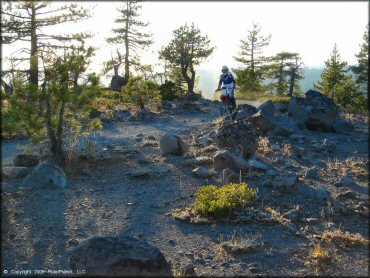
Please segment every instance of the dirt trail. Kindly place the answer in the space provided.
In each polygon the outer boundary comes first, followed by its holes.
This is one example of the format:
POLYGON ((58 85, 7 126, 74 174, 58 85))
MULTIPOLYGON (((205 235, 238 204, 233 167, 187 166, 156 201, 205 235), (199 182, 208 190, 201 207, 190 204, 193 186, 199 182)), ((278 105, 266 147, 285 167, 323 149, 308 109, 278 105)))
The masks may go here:
MULTIPOLYGON (((202 108, 200 112, 170 115, 163 115, 148 123, 129 121, 107 123, 95 140, 103 146, 113 145, 118 141, 125 158, 108 160, 97 163, 89 175, 70 175, 67 190, 46 190, 32 191, 18 190, 14 197, 4 199, 11 213, 11 237, 3 241, 2 269, 69 269, 68 252, 79 242, 93 236, 126 235, 143 238, 159 248, 176 271, 191 263, 197 275, 218 276, 252 275, 257 273, 267 275, 306 275, 314 273, 314 269, 305 265, 305 260, 315 241, 305 236, 299 236, 289 233, 282 225, 257 222, 245 223, 219 223, 200 225, 177 221, 170 214, 173 209, 187 207, 194 199, 194 194, 201 185, 221 183, 219 177, 212 179, 199 179, 192 174, 193 167, 186 166, 185 161, 204 154, 192 144, 194 137, 202 133, 207 134, 215 128, 213 124, 218 117, 218 105, 212 104, 202 108), (261 249, 237 255, 231 255, 220 252, 218 243, 221 238, 229 238, 235 231, 246 238, 257 235, 264 244, 261 249), (162 157, 158 145, 160 135, 168 131, 178 133, 191 148, 185 157, 162 157), (130 175, 137 170, 150 174, 137 177, 130 175), (147 138, 154 135, 155 140, 147 138)), ((354 134, 345 136, 320 132, 310 132, 307 140, 302 147, 327 139, 336 144, 337 152, 330 157, 309 152, 310 161, 304 163, 281 152, 257 157, 280 172, 293 172, 302 177, 308 168, 334 160, 342 162, 349 158, 356 160, 363 159, 368 155, 368 135, 359 125, 354 134), (288 160, 293 166, 284 166, 288 160)), ((337 180, 339 174, 321 165, 321 176, 313 180, 303 179, 302 190, 295 196, 283 194, 271 196, 266 193, 265 201, 268 205, 285 212, 299 205, 307 212, 307 217, 320 218, 320 209, 304 190, 325 187, 335 193, 339 192, 332 184, 337 180)), ((362 276, 367 274, 368 248, 359 246, 353 249, 336 249, 342 255, 331 269, 325 271, 331 275, 349 275, 362 276)), ((368 219, 356 214, 345 216, 339 214, 336 223, 341 223, 345 229, 367 237, 368 219)), ((351 189, 358 195, 352 202, 368 201, 367 177, 356 180, 356 185, 351 189)), ((16 144, 24 144, 26 141, 9 141, 2 144, 2 165, 10 163, 16 144)), ((242 178, 253 188, 261 188, 261 195, 266 176, 246 173, 242 178)), ((325 230, 326 220, 312 226, 303 221, 295 224, 300 228, 310 230, 313 235, 325 230)), ((284 144, 293 143, 286 138, 278 138, 284 144)), ((262 206, 258 201, 256 207, 262 206)))

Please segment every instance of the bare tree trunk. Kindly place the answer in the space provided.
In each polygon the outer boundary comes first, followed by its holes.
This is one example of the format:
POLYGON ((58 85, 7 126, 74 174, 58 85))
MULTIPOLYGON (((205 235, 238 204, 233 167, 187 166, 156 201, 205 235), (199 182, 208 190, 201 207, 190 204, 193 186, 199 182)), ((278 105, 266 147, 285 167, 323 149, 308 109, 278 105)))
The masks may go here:
POLYGON ((46 93, 46 79, 45 79, 42 85, 42 90, 44 97, 46 105, 46 125, 49 139, 50 139, 51 146, 50 147, 51 153, 53 154, 57 153, 57 149, 58 149, 56 136, 52 126, 52 113, 50 96, 47 94, 46 93))
MULTIPOLYGON (((124 77, 126 82, 128 82, 129 78, 129 44, 128 37, 129 21, 129 17, 127 16, 126 22, 126 26, 125 43, 125 73, 124 77)), ((129 15, 130 10, 131 12, 129 1, 127 1, 127 11, 129 15)))
POLYGON ((38 85, 38 56, 36 28, 36 10, 35 5, 36 4, 32 3, 31 12, 31 42, 30 63, 30 68, 29 72, 30 74, 29 79, 30 83, 37 87, 38 85))
POLYGON ((294 88, 295 77, 296 73, 295 74, 296 69, 294 67, 291 72, 290 85, 288 96, 291 97, 292 97, 293 92, 294 88))

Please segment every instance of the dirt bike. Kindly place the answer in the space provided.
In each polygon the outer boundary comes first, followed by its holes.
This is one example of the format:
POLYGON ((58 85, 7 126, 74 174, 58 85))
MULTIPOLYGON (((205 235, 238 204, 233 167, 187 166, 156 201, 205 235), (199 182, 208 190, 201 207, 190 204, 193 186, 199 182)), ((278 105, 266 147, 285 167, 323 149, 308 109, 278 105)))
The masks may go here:
MULTIPOLYGON (((221 116, 228 116, 232 114, 233 112, 232 98, 229 96, 229 92, 227 92, 227 95, 225 95, 221 94, 220 99, 221 100, 220 107, 220 112, 221 116)), ((220 89, 216 89, 216 92, 220 92, 222 90, 220 89)), ((222 89, 227 89, 223 87, 222 89)))

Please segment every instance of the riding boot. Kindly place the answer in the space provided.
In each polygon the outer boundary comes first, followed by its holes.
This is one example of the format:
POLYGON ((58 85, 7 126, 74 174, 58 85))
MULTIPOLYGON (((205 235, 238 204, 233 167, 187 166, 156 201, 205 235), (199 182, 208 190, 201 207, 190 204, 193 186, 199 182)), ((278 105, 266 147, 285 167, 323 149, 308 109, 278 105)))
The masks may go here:
POLYGON ((236 102, 235 97, 232 97, 232 110, 235 111, 236 107, 236 102))

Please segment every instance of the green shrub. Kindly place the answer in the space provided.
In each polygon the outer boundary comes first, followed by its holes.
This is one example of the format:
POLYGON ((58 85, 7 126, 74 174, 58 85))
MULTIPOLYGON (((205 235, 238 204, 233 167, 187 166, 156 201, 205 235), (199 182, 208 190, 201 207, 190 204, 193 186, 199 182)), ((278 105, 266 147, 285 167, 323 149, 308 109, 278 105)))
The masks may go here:
POLYGON ((231 183, 227 185, 219 188, 214 185, 204 186, 200 187, 199 191, 195 194, 196 198, 195 202, 193 204, 193 208, 196 213, 202 216, 218 217, 224 217, 229 214, 231 209, 242 207, 247 204, 251 204, 255 199, 256 195, 255 191, 249 188, 246 183, 239 184, 231 183))
POLYGON ((178 98, 178 96, 176 92, 176 85, 174 82, 170 81, 166 81, 165 83, 160 85, 159 88, 160 93, 162 98, 162 100, 173 100, 177 98, 178 98))
POLYGON ((127 85, 122 89, 123 95, 123 100, 127 102, 131 103, 135 106, 141 109, 150 104, 153 105, 156 103, 160 103, 161 99, 161 96, 159 92, 158 85, 154 82, 149 80, 144 82, 143 77, 139 76, 130 78, 127 85))

